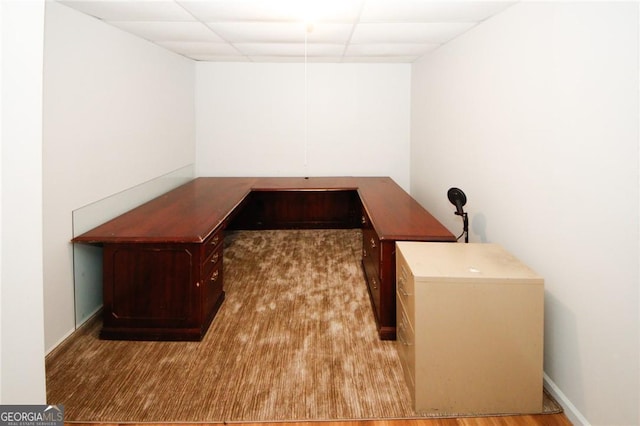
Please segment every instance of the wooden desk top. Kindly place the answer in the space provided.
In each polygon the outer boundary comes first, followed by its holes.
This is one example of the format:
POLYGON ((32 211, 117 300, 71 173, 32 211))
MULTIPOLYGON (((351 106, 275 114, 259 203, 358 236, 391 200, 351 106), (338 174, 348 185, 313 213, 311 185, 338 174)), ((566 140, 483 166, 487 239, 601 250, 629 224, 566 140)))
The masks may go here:
POLYGON ((72 242, 93 244, 158 242, 175 243, 200 243, 226 220, 251 191, 319 191, 356 190, 380 240, 455 241, 455 237, 437 220, 389 177, 199 177, 73 239, 72 242))

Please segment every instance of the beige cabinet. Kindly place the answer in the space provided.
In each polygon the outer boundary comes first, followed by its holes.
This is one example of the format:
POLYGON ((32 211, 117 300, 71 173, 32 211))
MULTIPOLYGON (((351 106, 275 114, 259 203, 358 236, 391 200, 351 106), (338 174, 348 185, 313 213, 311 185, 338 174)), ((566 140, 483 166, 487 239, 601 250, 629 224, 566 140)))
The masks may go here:
POLYGON ((397 284, 396 289, 397 347, 406 381, 412 395, 415 411, 420 413, 455 414, 477 414, 536 413, 542 411, 543 387, 543 348, 544 282, 540 276, 496 244, 478 244, 411 242, 397 242, 396 259, 397 284))

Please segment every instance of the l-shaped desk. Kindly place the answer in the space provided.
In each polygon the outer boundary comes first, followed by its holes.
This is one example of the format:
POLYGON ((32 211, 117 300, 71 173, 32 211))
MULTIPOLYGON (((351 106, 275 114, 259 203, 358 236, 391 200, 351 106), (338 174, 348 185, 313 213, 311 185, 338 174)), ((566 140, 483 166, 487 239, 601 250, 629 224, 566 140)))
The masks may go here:
POLYGON ((197 178, 75 238, 71 242, 103 246, 103 326, 100 337, 108 339, 173 340, 201 340, 224 299, 222 258, 224 231, 237 229, 362 228, 363 236, 362 263, 380 339, 395 339, 395 241, 421 241, 456 242, 455 236, 391 179, 387 177, 203 177, 197 178))

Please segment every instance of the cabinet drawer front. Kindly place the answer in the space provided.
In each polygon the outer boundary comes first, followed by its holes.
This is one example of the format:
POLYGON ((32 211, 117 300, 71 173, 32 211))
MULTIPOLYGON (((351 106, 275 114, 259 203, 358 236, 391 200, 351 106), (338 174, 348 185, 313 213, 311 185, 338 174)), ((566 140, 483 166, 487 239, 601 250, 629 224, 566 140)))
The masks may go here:
POLYGON ((201 309, 201 320, 207 324, 219 305, 219 300, 223 293, 223 249, 224 245, 222 229, 217 229, 204 243, 204 255, 201 266, 202 270, 201 289, 202 300, 201 309))
POLYGON ((378 265, 374 263, 371 259, 365 259, 363 263, 367 282, 370 294, 374 302, 374 309, 378 318, 380 314, 378 310, 380 306, 380 281, 378 265))
POLYGON ((223 270, 220 264, 215 264, 209 273, 204 276, 203 283, 206 286, 214 285, 219 286, 222 282, 222 276, 223 270))
POLYGON ((212 235, 205 240, 203 244, 204 246, 204 257, 205 259, 210 257, 214 251, 218 250, 223 244, 223 239, 222 230, 216 230, 212 235))
POLYGON ((378 265, 380 261, 380 241, 377 235, 373 229, 364 229, 363 232, 363 257, 368 258, 373 264, 378 265))
POLYGON ((414 332, 410 324, 402 305, 398 301, 397 308, 396 347, 402 367, 405 379, 411 393, 413 401, 415 401, 415 351, 414 332))
POLYGON ((372 225, 368 216, 365 210, 363 208, 362 211, 360 220, 360 224, 363 229, 371 228, 373 226, 372 225))
POLYGON ((396 298, 401 301, 406 311, 406 317, 413 328, 415 325, 413 321, 415 314, 415 282, 414 278, 405 262, 401 261, 398 266, 396 289, 396 298))
POLYGON ((223 292, 223 271, 222 262, 218 261, 211 269, 208 274, 204 275, 202 284, 203 304, 203 310, 202 314, 204 322, 212 314, 219 299, 223 292))
POLYGON ((220 266, 222 262, 223 256, 223 245, 219 244, 217 249, 212 252, 204 261, 202 267, 203 265, 203 277, 210 276, 213 269, 220 266))

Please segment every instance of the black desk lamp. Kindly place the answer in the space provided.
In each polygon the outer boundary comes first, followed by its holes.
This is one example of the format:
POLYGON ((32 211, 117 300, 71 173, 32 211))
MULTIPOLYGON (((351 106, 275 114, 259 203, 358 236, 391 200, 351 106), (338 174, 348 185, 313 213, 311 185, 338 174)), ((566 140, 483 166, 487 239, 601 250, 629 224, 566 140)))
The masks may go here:
POLYGON ((466 212, 464 212, 463 207, 466 203, 466 197, 464 193, 461 189, 453 187, 448 190, 447 195, 449 200, 452 204, 456 206, 456 210, 455 214, 461 216, 463 219, 463 232, 457 239, 459 240, 465 234, 465 243, 468 243, 468 216, 466 212))

